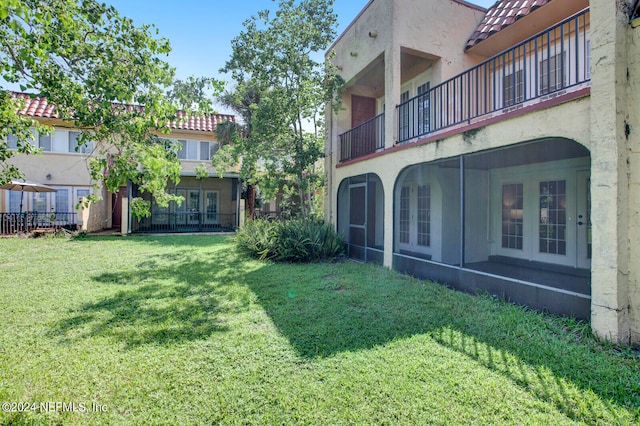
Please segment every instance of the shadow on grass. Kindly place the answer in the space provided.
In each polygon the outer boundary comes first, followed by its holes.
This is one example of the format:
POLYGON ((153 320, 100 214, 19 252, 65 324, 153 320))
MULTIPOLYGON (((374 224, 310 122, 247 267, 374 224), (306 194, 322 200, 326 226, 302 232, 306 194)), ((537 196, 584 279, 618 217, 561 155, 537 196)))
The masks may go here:
MULTIPOLYGON (((237 259, 222 254, 217 257, 213 251, 210 257, 204 256, 201 260, 193 251, 193 246, 212 247, 212 239, 193 239, 186 249, 178 242, 179 250, 154 255, 132 267, 123 266, 123 271, 105 272, 91 278, 95 283, 119 288, 114 294, 83 305, 70 312, 69 316, 55 323, 51 333, 64 341, 72 341, 90 337, 107 337, 123 343, 128 348, 151 344, 165 345, 205 339, 216 333, 228 331, 225 316, 246 310, 249 303, 250 292, 234 283, 242 270, 237 259)), ((161 240, 142 240, 144 244, 165 243, 161 240)), ((176 240, 168 239, 167 243, 175 244, 176 240)))
POLYGON ((276 325, 302 357, 311 359, 328 357, 344 351, 363 350, 420 334, 426 334, 443 346, 448 347, 505 376, 541 399, 551 403, 571 418, 596 423, 615 419, 617 423, 640 422, 640 358, 629 353, 621 354, 614 348, 604 347, 590 336, 586 325, 541 314, 484 296, 475 297, 450 290, 443 286, 399 276, 393 272, 369 265, 356 265, 349 263, 328 265, 273 265, 245 275, 244 281, 252 290, 276 325), (582 398, 592 392, 599 398, 582 398), (601 418, 602 412, 609 412, 605 419, 601 418))
POLYGON ((152 234, 137 234, 124 236, 116 235, 94 235, 80 234, 77 236, 69 238, 69 242, 81 244, 84 243, 109 242, 119 242, 124 241, 144 245, 170 246, 181 247, 183 248, 188 246, 199 247, 206 247, 229 240, 234 237, 230 235, 202 235, 196 236, 189 234, 174 234, 170 236, 160 236, 152 234))
POLYGON ((137 237, 125 240, 142 245, 175 246, 121 271, 104 272, 92 278, 98 285, 117 286, 115 294, 82 306, 56 325, 53 333, 65 339, 77 339, 86 336, 107 336, 132 347, 148 344, 165 345, 208 338, 228 330, 224 320, 228 315, 249 309, 252 293, 278 329, 302 358, 313 360, 388 344, 416 335, 428 335, 436 342, 509 379, 528 392, 551 404, 571 418, 588 423, 640 423, 640 358, 597 343, 580 324, 526 310, 486 297, 473 297, 444 287, 402 276, 382 268, 351 263, 297 265, 248 262, 234 252, 225 237, 137 237))

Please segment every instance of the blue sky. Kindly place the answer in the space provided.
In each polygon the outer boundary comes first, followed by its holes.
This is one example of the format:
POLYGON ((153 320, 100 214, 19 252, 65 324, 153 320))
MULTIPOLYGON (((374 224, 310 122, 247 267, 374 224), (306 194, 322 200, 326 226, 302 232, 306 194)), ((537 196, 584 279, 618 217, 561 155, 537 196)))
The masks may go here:
MULTIPOLYGON (((213 77, 223 80, 230 80, 227 76, 217 73, 231 54, 230 41, 243 30, 242 23, 260 10, 277 8, 278 1, 270 0, 238 0, 234 1, 206 0, 103 0, 115 7, 124 15, 133 19, 136 25, 147 24, 155 24, 159 29, 161 36, 171 40, 172 51, 168 59, 169 63, 176 68, 177 77, 183 79, 191 75, 213 77)), ((334 9, 338 16, 338 35, 342 32, 368 2, 368 0, 335 0, 334 9)), ((470 2, 485 7, 491 6, 496 0, 470 0, 470 2)))

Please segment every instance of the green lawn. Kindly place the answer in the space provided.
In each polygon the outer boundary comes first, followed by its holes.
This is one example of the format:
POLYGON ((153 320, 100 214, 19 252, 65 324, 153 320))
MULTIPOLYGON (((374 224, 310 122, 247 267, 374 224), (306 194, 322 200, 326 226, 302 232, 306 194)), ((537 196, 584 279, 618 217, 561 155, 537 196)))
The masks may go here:
POLYGON ((40 422, 47 424, 491 424, 640 424, 640 356, 592 340, 585 325, 528 311, 484 296, 473 297, 376 267, 349 262, 329 264, 281 265, 246 259, 236 253, 230 238, 211 236, 176 236, 168 237, 90 237, 78 239, 0 239, 0 403, 43 403, 51 412, 0 413, 1 424, 40 422), (75 413, 55 406, 55 402, 82 404, 75 413), (103 412, 90 412, 94 404, 103 408, 103 412))

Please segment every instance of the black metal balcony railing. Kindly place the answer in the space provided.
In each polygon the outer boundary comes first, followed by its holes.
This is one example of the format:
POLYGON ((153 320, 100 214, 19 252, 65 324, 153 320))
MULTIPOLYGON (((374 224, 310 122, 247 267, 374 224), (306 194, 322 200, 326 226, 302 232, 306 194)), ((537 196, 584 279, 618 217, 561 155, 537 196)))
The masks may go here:
POLYGON ((62 228, 70 230, 77 230, 77 212, 53 212, 49 213, 43 212, 31 211, 20 213, 0 213, 0 235, 6 235, 15 234, 21 232, 31 232, 38 229, 58 229, 62 228))
POLYGON ((170 232, 212 232, 233 231, 236 226, 236 213, 203 213, 197 212, 173 212, 169 213, 161 212, 152 212, 151 216, 140 219, 132 217, 132 233, 139 233, 170 232))
POLYGON ((373 118, 368 120, 346 132, 340 135, 340 161, 342 161, 364 155, 375 151, 384 148, 384 112, 373 118))
POLYGON ((463 123, 468 123, 477 118, 499 111, 507 111, 529 101, 547 96, 590 81, 590 48, 589 33, 590 11, 586 9, 550 28, 489 59, 427 91, 404 102, 397 106, 399 142, 403 142, 463 123))

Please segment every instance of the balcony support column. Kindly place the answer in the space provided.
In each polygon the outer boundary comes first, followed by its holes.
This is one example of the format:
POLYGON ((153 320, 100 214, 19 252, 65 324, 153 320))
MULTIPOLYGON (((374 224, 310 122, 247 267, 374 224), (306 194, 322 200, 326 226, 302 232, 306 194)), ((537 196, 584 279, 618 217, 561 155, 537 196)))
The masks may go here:
POLYGON ((392 148, 398 139, 397 128, 398 128, 396 106, 400 102, 401 88, 401 54, 400 47, 391 45, 385 51, 385 116, 384 120, 385 132, 385 149, 392 148))

